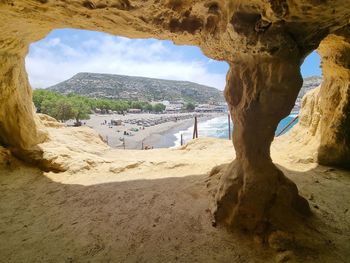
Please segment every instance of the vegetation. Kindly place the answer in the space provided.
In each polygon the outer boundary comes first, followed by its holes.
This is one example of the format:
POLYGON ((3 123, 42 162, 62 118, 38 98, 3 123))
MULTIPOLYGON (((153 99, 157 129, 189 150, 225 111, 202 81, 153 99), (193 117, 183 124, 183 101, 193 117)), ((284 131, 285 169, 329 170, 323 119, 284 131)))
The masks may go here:
POLYGON ((162 112, 165 110, 166 106, 160 103, 155 104, 153 107, 153 111, 155 112, 159 112, 157 113, 162 112))
POLYGON ((190 102, 186 104, 186 110, 189 111, 194 111, 195 107, 196 106, 192 103, 190 102))
POLYGON ((49 115, 61 121, 65 121, 71 119, 75 119, 78 124, 80 120, 89 118, 89 114, 93 111, 100 111, 103 113, 107 113, 110 111, 115 111, 122 112, 132 108, 135 109, 140 109, 147 112, 161 112, 165 110, 165 105, 160 103, 153 105, 147 102, 104 99, 100 99, 90 98, 74 94, 64 95, 45 89, 37 89, 33 91, 33 101, 37 109, 37 112, 49 115))

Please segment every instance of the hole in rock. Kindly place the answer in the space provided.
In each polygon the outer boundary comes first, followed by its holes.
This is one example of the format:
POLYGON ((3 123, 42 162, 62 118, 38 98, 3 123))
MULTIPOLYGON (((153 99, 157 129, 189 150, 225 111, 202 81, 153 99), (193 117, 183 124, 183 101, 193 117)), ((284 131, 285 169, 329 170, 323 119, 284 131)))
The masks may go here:
POLYGON ((315 51, 311 52, 305 59, 301 67, 301 72, 303 79, 303 85, 299 93, 294 106, 289 116, 282 120, 279 124, 276 131, 276 135, 283 134, 287 132, 296 124, 298 120, 296 118, 299 114, 302 104, 302 99, 306 93, 316 88, 321 84, 322 80, 322 74, 320 66, 320 58, 319 54, 315 51))
MULTIPOLYGON (((169 147, 181 144, 181 134, 184 142, 188 142, 193 136, 193 112, 179 113, 185 109, 191 110, 194 104, 197 114, 203 114, 216 107, 217 112, 227 110, 222 94, 225 84, 225 77, 229 64, 207 58, 199 48, 191 46, 178 46, 169 41, 150 39, 131 39, 112 36, 104 33, 70 29, 53 30, 45 39, 32 44, 26 62, 30 83, 34 90, 34 101, 38 112, 45 113, 65 122, 69 125, 80 122, 94 128, 111 147, 124 147, 124 139, 126 148, 159 147, 169 147), (160 105, 156 106, 156 102, 165 105, 168 114, 147 114, 145 113, 163 109, 160 105), (176 114, 186 114, 186 121, 181 120, 175 124, 176 114), (131 110, 136 112, 142 110, 142 114, 124 114, 131 110), (200 85, 183 82, 169 82, 165 80, 189 81, 200 85), (90 119, 85 113, 91 109, 90 119), (211 90, 204 86, 216 88, 211 90), (154 78, 153 80, 138 77, 154 78), (54 96, 52 92, 59 94, 54 96)), ((301 69, 304 83, 291 114, 280 122, 275 134, 285 133, 296 124, 297 120, 285 128, 299 113, 302 97, 310 90, 317 87, 321 82, 320 58, 315 50, 305 59, 301 69)), ((199 126, 199 137, 209 137, 228 138, 228 122, 226 113, 214 118, 203 118, 199 126)))
MULTIPOLYGON (((227 128, 227 106, 222 93, 229 64, 210 59, 204 55, 199 48, 191 46, 178 46, 169 41, 150 39, 131 39, 109 35, 104 33, 81 30, 62 29, 52 31, 46 38, 31 45, 26 61, 26 66, 30 82, 34 90, 33 100, 38 112, 47 114, 69 125, 86 125, 94 128, 111 147, 137 149, 148 147, 169 147, 180 144, 180 134, 193 129, 194 115, 199 115, 200 137, 207 136, 220 137, 221 124, 226 125, 225 132, 227 128), (215 124, 217 129, 213 131, 215 124)), ((189 138, 185 137, 183 141, 188 142, 189 138)))

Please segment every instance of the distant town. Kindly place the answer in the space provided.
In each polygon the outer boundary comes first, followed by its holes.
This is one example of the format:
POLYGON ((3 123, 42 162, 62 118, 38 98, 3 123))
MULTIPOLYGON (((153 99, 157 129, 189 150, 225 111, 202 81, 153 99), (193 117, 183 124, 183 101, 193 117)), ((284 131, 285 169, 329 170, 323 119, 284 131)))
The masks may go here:
MULTIPOLYGON (((153 106, 154 106, 158 104, 161 104, 165 106, 163 113, 172 113, 195 112, 201 113, 210 112, 227 112, 228 108, 226 103, 218 103, 216 104, 211 102, 203 104, 198 104, 196 105, 191 103, 187 103, 181 100, 177 101, 170 101, 164 100, 162 101, 154 101, 149 103, 153 106)), ((129 113, 141 113, 145 111, 143 109, 135 108, 131 108, 126 111, 129 113)), ((103 113, 106 111, 102 111, 102 110, 97 108, 95 111, 97 113, 103 113)), ((109 113, 115 113, 113 114, 120 113, 121 112, 116 111, 112 111, 109 113)))

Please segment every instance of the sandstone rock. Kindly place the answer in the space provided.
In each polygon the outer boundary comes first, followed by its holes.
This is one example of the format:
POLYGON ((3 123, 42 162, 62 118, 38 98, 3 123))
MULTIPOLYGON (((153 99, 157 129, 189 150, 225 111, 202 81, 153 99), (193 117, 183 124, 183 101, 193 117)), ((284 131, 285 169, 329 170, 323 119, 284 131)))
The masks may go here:
POLYGON ((350 112, 350 30, 346 29, 329 36, 322 41, 318 50, 321 56, 324 80, 320 87, 307 93, 303 99, 301 111, 299 115, 299 122, 287 136, 290 142, 287 147, 293 147, 300 156, 306 156, 300 160, 312 159, 321 164, 338 166, 346 168, 350 168, 350 122, 349 118, 350 112))
POLYGON ((63 123, 58 122, 57 120, 47 115, 38 113, 38 114, 35 115, 40 119, 40 123, 44 125, 46 127, 57 128, 61 128, 65 126, 65 124, 63 123))
POLYGON ((298 262, 295 259, 294 253, 291 251, 283 251, 285 252, 281 252, 277 254, 276 258, 276 262, 298 262))
POLYGON ((268 243, 270 247, 277 251, 286 251, 294 247, 294 240, 290 233, 289 234, 285 232, 280 231, 276 231, 272 233, 271 233, 268 238, 268 243))
POLYGON ((12 162, 12 156, 10 150, 9 150, 5 148, 0 146, 0 167, 3 167, 10 166, 12 162))
POLYGON ((318 50, 322 59, 322 67, 324 78, 319 94, 320 99, 319 104, 321 111, 319 130, 321 138, 320 142, 320 146, 318 150, 318 162, 325 165, 335 165, 350 168, 350 29, 349 26, 347 30, 343 30, 327 37, 322 41, 318 50))

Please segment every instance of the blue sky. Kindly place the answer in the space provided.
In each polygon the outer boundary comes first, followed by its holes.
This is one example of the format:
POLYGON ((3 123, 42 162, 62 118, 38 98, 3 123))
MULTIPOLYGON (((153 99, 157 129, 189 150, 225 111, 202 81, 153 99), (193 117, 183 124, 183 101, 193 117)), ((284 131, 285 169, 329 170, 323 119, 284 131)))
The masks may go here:
POLYGON ((320 58, 319 54, 315 51, 305 58, 304 63, 303 63, 301 68, 301 72, 304 78, 306 77, 313 76, 321 76, 322 74, 322 72, 320 66, 320 58))
MULTIPOLYGON (((191 46, 176 46, 170 41, 161 41, 153 39, 130 39, 112 36, 104 33, 88 31, 67 29, 53 30, 46 38, 31 45, 26 60, 26 66, 32 88, 45 88, 67 79, 79 72, 88 72, 117 74, 190 81, 214 87, 223 90, 225 85, 225 80, 228 67, 227 63, 213 60, 203 55, 199 48, 191 46)), ((301 69, 304 77, 315 75, 322 75, 319 66, 319 55, 314 51, 305 61, 301 69)))

